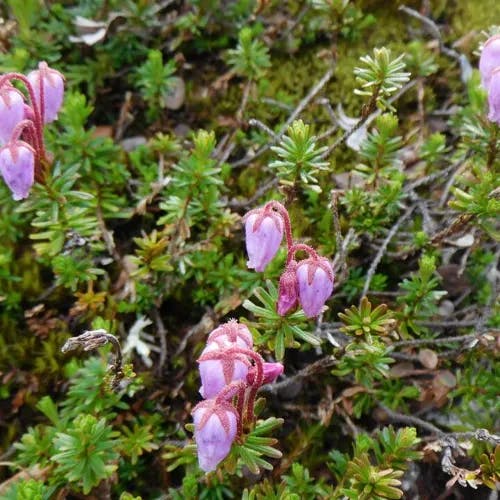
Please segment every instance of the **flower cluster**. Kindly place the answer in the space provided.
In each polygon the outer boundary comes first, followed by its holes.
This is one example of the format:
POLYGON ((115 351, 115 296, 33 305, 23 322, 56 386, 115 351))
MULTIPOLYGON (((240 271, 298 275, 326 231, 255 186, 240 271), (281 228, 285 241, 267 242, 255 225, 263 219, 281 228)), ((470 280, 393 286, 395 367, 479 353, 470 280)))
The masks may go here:
POLYGON ((481 74, 482 84, 487 91, 488 95, 489 111, 488 117, 490 121, 500 125, 500 35, 494 35, 487 40, 484 44, 479 63, 479 69, 481 74))
POLYGON ((315 250, 306 244, 294 244, 292 236, 290 220, 286 207, 275 201, 270 201, 264 207, 252 210, 245 215, 246 246, 249 259, 247 265, 257 271, 262 272, 278 251, 285 233, 288 253, 286 267, 280 278, 277 308, 278 315, 284 316, 293 310, 300 304, 306 316, 310 318, 317 316, 321 311, 326 301, 332 295, 334 278, 333 270, 329 260, 319 256, 315 250), (308 254, 307 258, 299 261, 295 260, 295 253, 302 250, 308 254))
POLYGON ((64 91, 64 78, 59 72, 48 67, 45 62, 41 62, 38 69, 30 72, 27 76, 17 73, 8 73, 0 76, 0 172, 5 182, 11 191, 14 200, 26 199, 35 180, 43 182, 44 170, 50 163, 45 150, 43 135, 43 125, 55 120, 62 104, 64 91), (11 83, 17 80, 23 84, 28 94, 28 98, 11 83))
POLYGON ((243 425, 253 423, 255 398, 259 388, 264 384, 273 382, 283 371, 283 365, 279 363, 266 363, 259 354, 253 350, 253 338, 247 327, 233 319, 212 331, 208 338, 206 346, 198 360, 202 384, 200 392, 204 400, 194 407, 192 412, 195 428, 194 437, 196 442, 200 468, 206 472, 215 470, 217 466, 229 453, 233 442, 237 437, 242 435, 243 425))

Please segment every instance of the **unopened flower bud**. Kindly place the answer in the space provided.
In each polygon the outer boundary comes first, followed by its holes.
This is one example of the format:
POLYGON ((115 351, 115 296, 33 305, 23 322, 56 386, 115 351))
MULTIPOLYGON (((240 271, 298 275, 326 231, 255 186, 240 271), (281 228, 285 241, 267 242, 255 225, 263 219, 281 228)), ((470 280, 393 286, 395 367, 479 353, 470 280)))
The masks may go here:
POLYGON ((229 454, 232 445, 237 433, 237 429, 238 415, 235 409, 227 402, 218 402, 214 399, 203 401, 196 406, 192 412, 193 416, 195 429, 194 436, 197 446, 197 451, 200 468, 206 472, 214 471, 220 462, 229 454))
POLYGON ((479 67, 483 87, 488 90, 493 71, 498 67, 500 67, 500 35, 494 35, 485 42, 479 61, 479 67))
POLYGON ((283 238, 284 230, 284 224, 280 215, 272 210, 268 210, 263 208, 250 211, 245 217, 246 246, 249 259, 247 263, 248 268, 253 269, 260 272, 264 271, 269 262, 273 259, 277 252, 283 238))
POLYGON ((36 104, 43 114, 43 119, 44 123, 49 123, 55 120, 62 105, 64 92, 64 78, 61 73, 49 67, 45 62, 40 62, 38 70, 31 71, 28 75, 27 78, 33 88, 36 100, 36 104), (43 86, 43 104, 41 100, 40 86, 43 86))
POLYGON ((488 93, 489 112, 488 117, 490 121, 500 125, 500 66, 492 72, 489 84, 488 93))
POLYGON ((7 143, 11 140, 12 133, 19 122, 23 120, 24 116, 24 102, 23 95, 19 91, 9 84, 5 84, 0 89, 0 146, 7 143))
POLYGON ((14 200, 19 200, 27 197, 34 182, 35 153, 32 147, 23 141, 17 140, 9 143, 0 149, 0 172, 5 182, 11 191, 14 200))
POLYGON ((299 262, 297 269, 297 277, 299 288, 299 297, 301 306, 306 316, 310 318, 317 316, 321 311, 326 301, 332 295, 334 277, 332 268, 328 259, 320 257, 318 258, 309 258, 299 262))
POLYGON ((297 266, 297 262, 293 260, 286 266, 285 270, 281 276, 279 282, 277 307, 277 311, 280 316, 285 316, 288 312, 292 310, 297 306, 299 297, 299 290, 296 272, 297 266))

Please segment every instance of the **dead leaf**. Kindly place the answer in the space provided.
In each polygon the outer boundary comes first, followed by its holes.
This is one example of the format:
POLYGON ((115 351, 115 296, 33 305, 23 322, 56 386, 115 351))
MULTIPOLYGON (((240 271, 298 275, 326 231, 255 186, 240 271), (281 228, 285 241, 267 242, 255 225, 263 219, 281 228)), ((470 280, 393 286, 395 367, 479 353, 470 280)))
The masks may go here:
POLYGON ((436 369, 439 360, 437 354, 433 350, 424 348, 419 351, 418 357, 421 364, 425 367, 429 369, 436 369))

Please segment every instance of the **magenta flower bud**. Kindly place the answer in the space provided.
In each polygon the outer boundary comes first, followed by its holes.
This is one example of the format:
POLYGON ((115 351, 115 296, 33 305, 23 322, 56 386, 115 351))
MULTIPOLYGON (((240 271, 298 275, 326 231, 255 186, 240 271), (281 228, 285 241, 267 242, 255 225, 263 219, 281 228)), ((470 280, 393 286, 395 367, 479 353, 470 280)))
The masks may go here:
POLYGON ((217 328, 211 332, 207 340, 207 345, 215 342, 219 348, 225 348, 237 346, 246 349, 252 349, 253 345, 253 338, 251 333, 247 326, 243 324, 239 324, 236 320, 232 319, 217 328))
POLYGON ((494 35, 485 42, 479 61, 479 67, 483 87, 488 90, 490 83, 492 73, 496 68, 500 67, 500 35, 494 35))
POLYGON ((23 95, 19 91, 9 84, 6 84, 0 90, 0 146, 7 143, 11 140, 12 133, 19 122, 23 120, 24 116, 24 100, 23 95))
POLYGON ((262 272, 270 261, 274 258, 282 241, 284 232, 284 224, 280 215, 272 210, 261 209, 253 210, 246 214, 245 221, 246 246, 249 259, 247 263, 247 267, 262 272))
POLYGON ((27 197, 34 182, 35 153, 32 147, 23 141, 17 140, 15 142, 11 142, 0 149, 0 172, 5 182, 11 191, 14 200, 19 200, 27 197))
POLYGON ((277 307, 277 311, 280 316, 285 316, 286 314, 297 306, 299 297, 299 287, 296 273, 297 267, 297 262, 293 260, 286 266, 285 270, 281 276, 279 282, 277 307))
POLYGON ((227 402, 217 402, 214 398, 200 403, 193 409, 192 413, 195 427, 194 436, 197 446, 197 450, 199 465, 203 471, 208 472, 215 470, 220 462, 229 454, 233 442, 236 436, 237 432, 238 415, 235 409, 227 402))
POLYGON ((488 118, 490 121, 500 125, 500 66, 491 73, 488 91, 488 95, 489 111, 488 118))
POLYGON ((62 105, 64 92, 64 78, 61 73, 49 67, 45 62, 40 62, 38 70, 31 71, 27 76, 28 81, 32 85, 36 100, 36 104, 42 112, 44 123, 49 123, 55 120, 62 105), (43 103, 41 102, 40 87, 43 86, 43 103))
MULTIPOLYGON (((263 365, 263 384, 273 383, 278 377, 278 376, 282 374, 284 370, 284 366, 280 363, 274 362, 270 363, 264 362, 263 365)), ((252 366, 248 373, 247 378, 247 382, 251 385, 253 385, 255 380, 256 374, 256 368, 252 366)))
POLYGON ((199 391, 203 398, 208 399, 214 397, 226 386, 234 381, 245 380, 249 369, 250 363, 244 354, 235 353, 231 353, 224 349, 220 349, 217 344, 214 342, 206 346, 198 360, 202 385, 199 391))
POLYGON ((299 286, 299 298, 301 306, 306 316, 310 318, 317 316, 320 312, 326 301, 332 295, 334 277, 332 268, 328 259, 320 257, 318 258, 308 258, 298 263, 297 272, 297 278, 299 286))

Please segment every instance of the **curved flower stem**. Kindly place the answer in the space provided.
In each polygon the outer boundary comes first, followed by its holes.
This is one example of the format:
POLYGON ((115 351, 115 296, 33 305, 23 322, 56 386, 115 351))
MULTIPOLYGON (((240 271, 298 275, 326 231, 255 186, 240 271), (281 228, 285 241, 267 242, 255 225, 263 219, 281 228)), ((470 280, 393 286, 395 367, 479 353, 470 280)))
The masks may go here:
POLYGON ((285 234, 287 242, 288 253, 293 245, 293 238, 292 234, 290 218, 287 210, 284 205, 283 205, 277 201, 273 200, 264 205, 266 210, 273 209, 280 214, 283 220, 285 229, 285 234))
POLYGON ((247 386, 245 382, 241 380, 231 382, 228 386, 224 387, 218 394, 215 399, 216 404, 219 404, 237 395, 237 412, 239 417, 237 423, 237 435, 240 436, 242 435, 243 423, 243 407, 244 409, 245 391, 247 386))
POLYGON ((28 132, 33 139, 34 144, 34 148, 37 152, 37 157, 40 150, 40 146, 38 143, 38 138, 35 125, 32 121, 27 119, 24 119, 18 123, 13 130, 11 136, 10 141, 13 142, 17 141, 25 130, 28 129, 28 132))
POLYGON ((249 357, 255 362, 256 370, 256 375, 254 380, 250 387, 250 388, 246 403, 246 422, 252 422, 254 418, 254 407, 255 399, 258 389, 262 386, 264 379, 264 372, 263 368, 264 362, 263 358, 257 353, 251 350, 238 347, 234 347, 227 350, 227 354, 236 353, 243 354, 249 357))
POLYGON ((295 253, 300 250, 307 252, 311 258, 315 259, 313 260, 318 260, 319 256, 315 250, 311 247, 308 245, 299 243, 292 245, 289 249, 289 253, 287 259, 287 265, 289 264, 294 257, 295 253))

